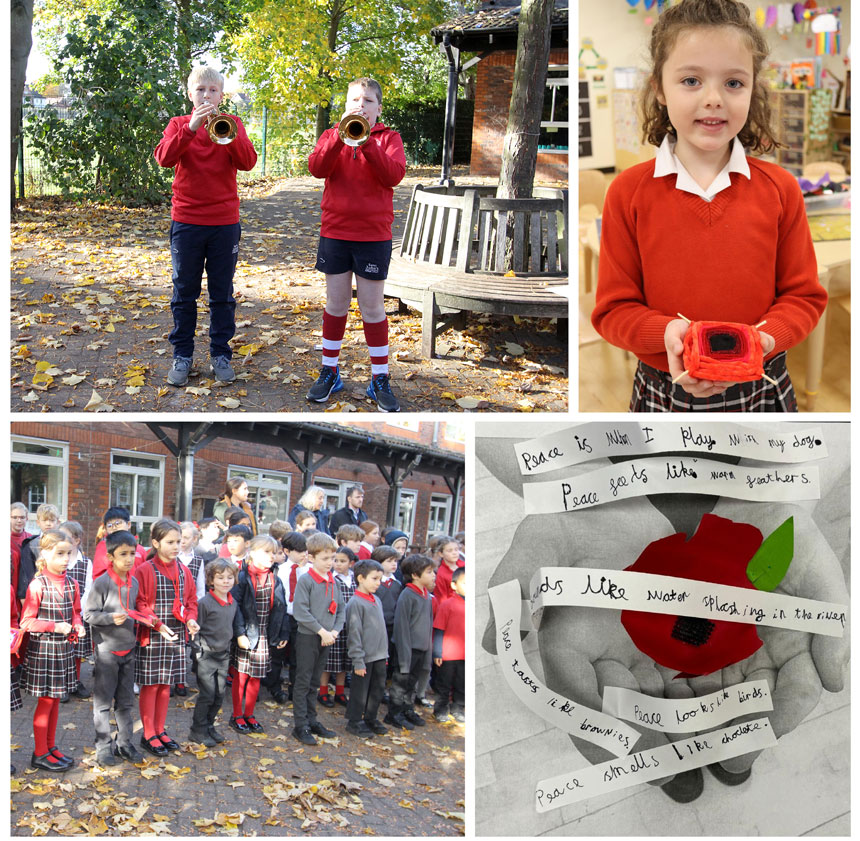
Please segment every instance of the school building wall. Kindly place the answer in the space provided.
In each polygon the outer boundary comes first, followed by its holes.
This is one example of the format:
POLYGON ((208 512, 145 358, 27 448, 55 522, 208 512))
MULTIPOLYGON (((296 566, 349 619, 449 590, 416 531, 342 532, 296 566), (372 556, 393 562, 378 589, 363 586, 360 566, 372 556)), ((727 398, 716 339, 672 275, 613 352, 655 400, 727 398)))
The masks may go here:
MULTIPOLYGON (((91 553, 95 545, 95 536, 109 502, 111 451, 122 450, 166 457, 162 496, 163 516, 173 517, 176 506, 176 460, 142 423, 13 423, 11 434, 69 444, 67 485, 68 493, 66 517, 81 522, 85 534, 84 548, 91 553)), ((291 474, 288 512, 302 495, 302 473, 280 448, 220 438, 199 451, 194 460, 193 500, 197 511, 210 499, 209 509, 223 495, 229 467, 257 468, 291 474)), ((319 479, 338 480, 361 484, 365 488, 364 512, 382 526, 386 525, 389 488, 376 465, 334 458, 324 464, 315 476, 319 479)), ((403 483, 403 489, 418 491, 412 546, 425 546, 432 494, 451 495, 443 478, 415 470, 403 483)), ((385 423, 362 424, 380 434, 430 444, 433 436, 434 423, 422 423, 419 431, 396 429, 385 423)), ((465 530, 465 504, 461 496, 459 523, 450 527, 453 532, 465 530)), ((436 442, 439 448, 463 451, 463 445, 436 442)), ((455 499, 451 504, 452 516, 456 505, 455 499)))
MULTIPOLYGON (((496 51, 477 64, 474 117, 472 135, 472 147, 470 171, 471 175, 499 176, 501 168, 501 159, 513 85, 516 51, 496 51)), ((535 181, 568 181, 568 154, 538 151, 535 181)), ((568 49, 551 49, 549 65, 568 65, 568 49)))

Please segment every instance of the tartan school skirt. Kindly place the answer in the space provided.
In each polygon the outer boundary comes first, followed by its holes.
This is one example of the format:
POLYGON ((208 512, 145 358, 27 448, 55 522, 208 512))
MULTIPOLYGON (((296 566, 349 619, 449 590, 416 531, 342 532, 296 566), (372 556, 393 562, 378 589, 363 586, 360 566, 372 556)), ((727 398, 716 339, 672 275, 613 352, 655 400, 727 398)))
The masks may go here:
POLYGON ((21 689, 32 696, 59 698, 72 692, 78 684, 74 662, 73 646, 66 636, 59 633, 45 632, 43 633, 30 633, 23 671, 21 689))
MULTIPOLYGON (((348 655, 348 639, 345 625, 334 642, 329 648, 326 669, 329 673, 334 674, 344 671, 348 672, 352 671, 352 662, 348 655)), ((357 589, 353 585, 345 583, 339 579, 336 580, 346 605, 357 589)))
POLYGON ((10 712, 23 708, 23 703, 18 680, 17 668, 12 665, 11 670, 10 684, 11 696, 10 712))
POLYGON ((764 370, 778 385, 773 385, 764 379, 736 384, 728 388, 723 394, 705 398, 696 398, 684 391, 680 385, 671 385, 671 375, 639 361, 634 377, 633 391, 629 408, 629 412, 684 412, 697 411, 720 412, 798 412, 795 393, 786 366, 786 353, 782 352, 765 364, 764 370))
MULTIPOLYGON (((186 626, 175 618, 172 611, 174 596, 173 583, 157 569, 155 569, 156 588, 155 613, 177 636, 176 642, 170 642, 152 629, 148 646, 141 646, 138 642, 135 666, 135 682, 141 686, 152 685, 172 685, 186 683, 186 626)), ((184 576, 179 575, 179 599, 183 601, 185 581, 184 576)))
POLYGON ((255 591, 255 602, 259 625, 259 637, 256 647, 248 650, 240 649, 234 639, 231 650, 231 664, 238 672, 246 674, 253 678, 260 679, 264 678, 270 668, 271 660, 268 637, 268 623, 270 612, 270 599, 274 585, 274 577, 270 575, 265 578, 266 584, 255 591))

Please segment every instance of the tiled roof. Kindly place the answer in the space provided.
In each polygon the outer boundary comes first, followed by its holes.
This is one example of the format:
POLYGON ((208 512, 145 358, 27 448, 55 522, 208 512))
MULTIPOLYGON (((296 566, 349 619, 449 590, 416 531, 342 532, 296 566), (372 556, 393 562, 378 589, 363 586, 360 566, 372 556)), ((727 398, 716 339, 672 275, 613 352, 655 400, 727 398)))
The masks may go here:
MULTIPOLYGON (((432 34, 451 32, 472 32, 477 33, 507 31, 512 32, 517 31, 520 6, 487 8, 464 14, 438 25, 431 30, 432 34)), ((557 2, 552 17, 552 27, 566 27, 568 23, 568 11, 567 4, 557 2)))

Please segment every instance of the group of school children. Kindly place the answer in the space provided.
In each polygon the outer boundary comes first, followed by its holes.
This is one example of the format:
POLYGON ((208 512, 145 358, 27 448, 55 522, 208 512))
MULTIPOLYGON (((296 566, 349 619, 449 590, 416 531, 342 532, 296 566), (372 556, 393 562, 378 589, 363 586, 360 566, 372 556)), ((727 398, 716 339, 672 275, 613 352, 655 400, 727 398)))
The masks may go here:
POLYGON ((91 563, 81 552, 82 528, 75 522, 60 524, 56 508, 47 504, 38 510, 39 536, 25 534, 26 509, 19 502, 12 506, 12 611, 13 645, 12 710, 22 707, 20 689, 38 698, 33 719, 34 746, 31 767, 65 773, 75 762, 57 747, 58 705, 70 695, 91 696, 79 677, 81 661, 94 657, 92 693, 96 762, 102 766, 144 760, 139 748, 160 758, 181 747, 166 731, 170 695, 185 695, 189 653, 199 689, 187 737, 210 747, 226 740, 215 724, 228 690, 233 704, 228 725, 240 735, 264 731, 254 712, 262 684, 279 703, 293 702, 293 737, 307 746, 338 734, 318 720, 317 706, 345 705, 346 731, 361 739, 388 732, 387 724, 409 730, 426 724, 414 704, 431 705, 424 697, 433 666, 436 720, 464 722, 465 581, 460 542, 447 536, 430 543, 434 557, 406 553, 406 534, 388 529, 386 543, 352 523, 341 527, 334 538, 320 531, 288 531, 288 524, 276 520, 267 535, 253 535, 246 524, 231 525, 220 548, 215 538, 222 528, 214 519, 180 524, 166 518, 153 523, 147 553, 130 531, 130 515, 122 508, 107 509, 104 533, 91 563), (135 693, 143 726, 138 745, 133 743, 135 693), (288 694, 281 688, 282 667, 288 666, 288 694), (382 701, 388 702, 383 724, 378 715, 382 701), (333 699, 329 693, 331 676, 336 684, 333 699), (111 710, 116 720, 116 733, 111 732, 111 710))

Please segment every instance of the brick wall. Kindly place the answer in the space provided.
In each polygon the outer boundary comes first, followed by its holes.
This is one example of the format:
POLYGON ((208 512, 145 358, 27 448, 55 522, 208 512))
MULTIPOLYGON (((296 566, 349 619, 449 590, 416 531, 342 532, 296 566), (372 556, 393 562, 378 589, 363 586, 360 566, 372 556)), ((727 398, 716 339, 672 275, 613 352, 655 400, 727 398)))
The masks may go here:
MULTIPOLYGON (((514 77, 515 51, 500 51, 492 54, 478 63, 477 68, 475 103, 470 174, 495 177, 500 174, 502 152, 514 77)), ((535 179, 539 181, 568 181, 568 155, 539 152, 535 179)), ((550 54, 550 64, 564 65, 568 63, 568 51, 564 49, 553 49, 550 54)))
MULTIPOLYGON (((69 444, 67 488, 68 492, 67 518, 80 521, 85 531, 85 547, 91 552, 95 544, 95 535, 109 501, 111 450, 132 450, 145 454, 166 456, 162 500, 163 516, 174 517, 176 486, 176 461, 143 424, 102 422, 81 424, 67 423, 29 423, 17 422, 12 424, 12 434, 69 444)), ((208 500, 210 506, 223 494, 229 466, 267 469, 291 474, 289 508, 293 506, 302 493, 302 474, 281 449, 248 444, 240 441, 219 439, 196 454, 194 466, 193 498, 199 511, 208 500)), ((377 466, 343 459, 331 459, 317 472, 317 478, 361 483, 365 489, 364 511, 382 525, 386 524, 389 488, 377 466)), ((416 471, 403 482, 403 488, 418 491, 413 539, 415 545, 425 542, 432 493, 451 495, 442 477, 416 471)), ((432 442, 434 423, 423 423, 419 431, 402 430, 384 422, 364 424, 376 433, 427 444, 432 442)), ((461 510, 460 521, 454 531, 464 530, 464 510, 461 510)), ((463 445, 455 443, 445 448, 463 451, 463 445)))

